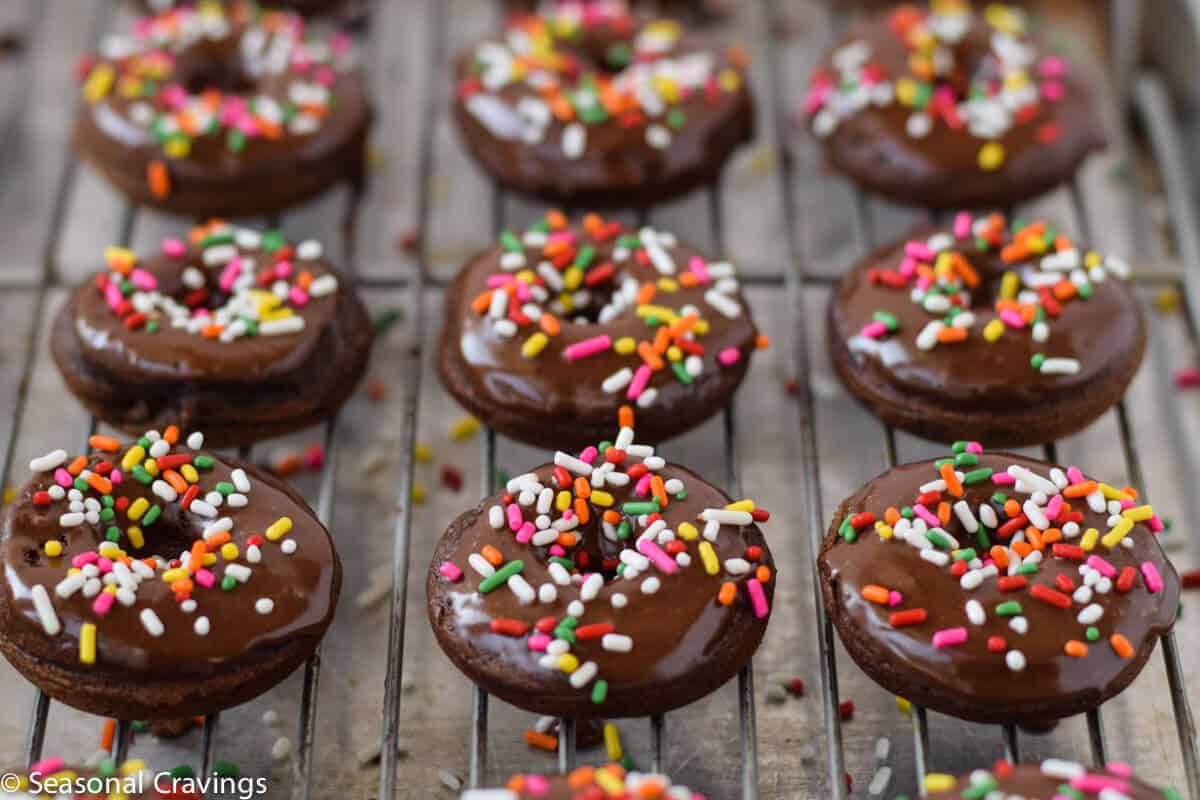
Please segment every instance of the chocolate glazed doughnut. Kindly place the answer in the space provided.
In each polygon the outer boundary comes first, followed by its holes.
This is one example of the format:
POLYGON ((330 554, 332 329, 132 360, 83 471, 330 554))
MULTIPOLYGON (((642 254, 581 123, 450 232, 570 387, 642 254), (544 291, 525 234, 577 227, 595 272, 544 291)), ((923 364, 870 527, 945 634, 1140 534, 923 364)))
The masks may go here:
POLYGON ((648 228, 627 232, 619 223, 588 214, 580 227, 569 226, 561 214, 553 212, 522 234, 502 233, 499 246, 477 256, 460 271, 447 293, 437 365, 444 386, 464 407, 506 436, 551 449, 562 444, 580 448, 606 438, 618 407, 626 401, 638 404, 643 441, 656 443, 694 427, 725 406, 744 377, 752 350, 767 343, 759 337, 730 262, 712 262, 668 233, 648 228))
POLYGON ((4 578, 0 586, 0 650, 18 671, 52 698, 93 714, 121 719, 168 719, 209 714, 245 702, 279 683, 313 653, 331 621, 340 587, 341 567, 327 531, 293 490, 271 476, 203 449, 203 436, 194 432, 183 441, 174 427, 150 432, 128 447, 108 436, 92 436, 90 454, 71 459, 65 450, 55 450, 29 464, 35 476, 18 492, 0 527, 0 549, 4 578))
POLYGON ((458 59, 455 116, 467 150, 493 178, 506 187, 551 203, 580 207, 649 207, 713 182, 734 150, 754 137, 753 101, 746 83, 744 51, 732 47, 720 53, 697 42, 678 21, 637 19, 618 7, 594 6, 586 13, 565 7, 544 15, 513 15, 501 33, 473 47, 458 59))
POLYGON ((1079 800, 1099 800, 1103 798, 1125 798, 1129 800, 1178 800, 1181 796, 1173 790, 1154 788, 1135 777, 1127 764, 1111 762, 1103 768, 1090 768, 1076 762, 1060 759, 1047 759, 1038 764, 1011 764, 1001 760, 989 770, 979 769, 959 778, 941 774, 929 776, 927 787, 931 794, 942 800, 970 800, 987 797, 1019 797, 1034 800, 1069 797, 1079 800))
POLYGON ((109 270, 76 289, 59 312, 51 329, 51 352, 68 388, 94 416, 132 434, 151 427, 207 425, 209 442, 216 446, 246 444, 306 427, 332 416, 349 397, 366 367, 373 332, 362 301, 325 261, 321 243, 311 240, 293 246, 281 235, 215 223, 192 230, 188 241, 164 240, 160 254, 141 261, 130 251, 111 247, 104 253, 109 270))
POLYGON ((962 207, 1010 207, 1035 197, 1070 179, 1089 153, 1104 146, 1104 136, 1087 91, 1060 57, 1040 56, 1028 37, 1026 11, 994 2, 979 16, 962 0, 941 0, 925 11, 910 4, 879 13, 856 25, 812 77, 804 108, 832 166, 863 187, 906 205, 939 209, 962 207))
MULTIPOLYGON (((316 17, 327 18, 344 25, 358 27, 366 22, 369 12, 369 0, 271 0, 262 5, 276 9, 290 9, 308 17, 316 17)), ((181 6, 196 6, 196 0, 135 0, 135 4, 145 13, 157 14, 181 6)), ((239 0, 217 0, 227 5, 241 1, 239 0)))
POLYGON ((598 767, 586 766, 580 767, 565 775, 522 774, 513 776, 507 783, 505 790, 467 790, 459 800, 525 800, 532 797, 541 800, 576 800, 580 798, 601 797, 660 798, 667 800, 704 800, 704 796, 690 791, 687 787, 675 784, 665 775, 627 772, 619 765, 614 763, 598 767))
POLYGON ((1125 688, 1140 672, 1160 636, 1172 629, 1179 603, 1179 578, 1155 538, 1163 524, 1132 488, 1120 489, 1084 476, 1082 472, 1006 453, 985 454, 976 443, 957 443, 951 457, 898 467, 874 479, 839 506, 818 558, 824 603, 848 652, 865 672, 889 691, 933 710, 977 722, 1043 727, 1053 720, 1093 709, 1125 688))
POLYGON ((453 522, 435 549, 427 580, 430 622, 447 657, 471 680, 510 704, 536 713, 584 718, 642 716, 681 707, 720 688, 752 657, 765 631, 775 584, 773 559, 756 524, 769 516, 749 500, 735 502, 685 468, 666 464, 649 445, 634 444, 633 429, 624 426, 613 442, 587 448, 577 457, 558 451, 552 463, 510 480, 505 491, 497 493, 453 522))
POLYGON ((251 2, 185 6, 137 21, 128 35, 108 38, 100 54, 85 65, 82 92, 84 103, 75 127, 75 151, 135 203, 197 218, 272 214, 302 203, 346 179, 358 190, 364 182, 366 137, 371 115, 365 84, 345 34, 319 40, 306 33, 304 20, 292 13, 260 10, 251 2))
POLYGON ((964 212, 949 229, 921 231, 907 241, 882 247, 854 267, 841 281, 828 308, 828 339, 833 366, 846 387, 883 421, 938 442, 969 436, 989 446, 1019 446, 1051 441, 1082 429, 1119 401, 1142 361, 1146 330, 1136 298, 1124 281, 1130 270, 1123 260, 1089 251, 1044 221, 1006 225, 1001 215, 973 218, 964 212))

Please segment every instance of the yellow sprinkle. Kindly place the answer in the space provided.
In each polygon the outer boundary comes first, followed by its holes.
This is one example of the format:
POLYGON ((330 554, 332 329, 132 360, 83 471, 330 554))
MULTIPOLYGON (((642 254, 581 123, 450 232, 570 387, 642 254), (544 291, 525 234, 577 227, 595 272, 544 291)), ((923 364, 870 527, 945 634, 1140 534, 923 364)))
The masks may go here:
POLYGON ((751 512, 755 510, 756 506, 753 500, 749 499, 743 499, 729 504, 725 506, 726 510, 751 512))
POLYGON ((292 529, 292 520, 288 517, 284 516, 277 520, 268 527, 265 533, 266 538, 270 541, 276 541, 281 538, 292 529))
POLYGON ((124 454, 121 464, 123 470, 127 471, 131 471, 133 467, 141 463, 145 457, 145 450, 139 445, 134 445, 124 454))
POLYGON ((97 546, 97 551, 100 555, 112 559, 122 558, 125 554, 117 543, 105 540, 97 546))
POLYGON ((292 309, 287 307, 281 307, 260 313, 262 322, 274 321, 292 317, 294 313, 292 309))
POLYGON ((722 69, 718 76, 718 84, 721 89, 726 92, 734 92, 740 89, 742 85, 742 79, 740 74, 735 70, 731 68, 722 69))
POLYGON ((134 266, 137 262, 137 256, 135 252, 127 248, 113 246, 109 246, 104 249, 104 257, 105 261, 111 268, 115 269, 128 268, 134 266))
POLYGON ((980 150, 978 156, 978 163, 981 168, 986 171, 993 171, 997 169, 1004 163, 1005 157, 1005 151, 1003 146, 997 142, 987 142, 980 150))
POLYGON ((707 574, 712 575, 717 575, 720 571, 720 565, 716 554, 710 542, 706 540, 701 542, 698 549, 704 567, 707 574))
POLYGON ((168 139, 164 144, 163 147, 164 154, 171 159, 179 159, 186 158, 191 152, 191 142, 185 138, 176 137, 168 139))
POLYGON ((555 501, 555 506, 558 511, 565 511, 571 507, 572 501, 572 496, 570 492, 565 490, 560 490, 556 496, 555 501))
POLYGON ((565 270, 563 274, 563 282, 564 288, 568 291, 575 291, 582 284, 584 273, 582 269, 576 265, 572 265, 565 270))
POLYGON ((155 459, 148 459, 142 463, 145 470, 152 476, 157 476, 160 470, 155 459))
POLYGON ((452 424, 450 430, 450 436, 452 440, 459 441, 467 439, 473 436, 478 432, 480 425, 477 419, 469 415, 465 415, 452 424))
POLYGON ((169 584, 181 579, 189 577, 189 572, 181 567, 164 571, 161 577, 163 582, 169 584))
POLYGON ((522 345, 521 352, 523 357, 528 358, 533 358, 540 354, 545 348, 549 342, 549 338, 544 332, 538 331, 532 334, 522 345))
POLYGON ((679 86, 677 82, 663 74, 658 74, 653 79, 653 84, 655 89, 665 102, 669 104, 674 104, 679 102, 680 96, 679 86))
POLYGON ((61 556, 63 549, 62 543, 56 540, 49 540, 44 545, 44 553, 51 558, 61 556))
POLYGON ((1011 300, 1017 297, 1020 287, 1020 277, 1016 272, 1010 271, 1006 271, 1002 277, 1000 292, 1000 299, 1011 300))
POLYGON ((1123 517, 1115 526, 1101 538, 1101 542, 1105 547, 1110 549, 1119 545, 1132 529, 1135 521, 1131 518, 1123 517))
POLYGON ((135 99, 142 95, 145 83, 139 77, 128 75, 121 78, 118 82, 118 90, 123 97, 129 99, 135 99))
POLYGON ((90 665, 95 663, 96 655, 96 626, 92 623, 83 623, 80 629, 79 638, 79 658, 81 663, 90 665))
POLYGON ((12 502, 16 495, 17 489, 11 486, 4 488, 2 501, 0 505, 8 506, 12 502))
POLYGON ((434 453, 431 447, 424 443, 417 443, 414 452, 414 458, 419 463, 430 463, 433 459, 434 453))
POLYGON ((678 281, 672 278, 666 277, 660 277, 657 282, 657 286, 659 290, 669 293, 677 292, 679 289, 678 281))
POLYGON ((614 499, 610 493, 598 490, 593 490, 589 499, 591 503, 601 507, 609 507, 613 505, 614 499))
POLYGON ((677 346, 673 345, 668 348, 666 353, 668 360, 675 362, 680 361, 683 357, 683 351, 677 346))
POLYGON ((1135 522, 1144 522, 1150 520, 1154 513, 1151 505, 1143 505, 1127 509, 1122 512, 1122 516, 1135 522))
POLYGON ((698 536, 698 530, 691 522, 681 522, 678 526, 677 531, 680 537, 686 541, 694 541, 698 536))
POLYGON ((124 762, 119 769, 122 776, 130 776, 135 775, 143 771, 146 767, 146 761, 139 759, 131 759, 124 762))
POLYGON ((1178 310, 1180 303, 1180 299, 1178 291, 1174 288, 1170 287, 1160 289, 1154 296, 1153 301, 1156 310, 1164 314, 1172 313, 1178 310))
POLYGON ((197 483, 199 479, 199 475, 196 469, 190 464, 185 464, 180 467, 180 473, 185 480, 190 483, 197 483))
POLYGON ((116 595, 119 587, 115 584, 110 584, 104 587, 103 592, 112 595, 116 595))
POLYGON ((85 100, 89 103, 96 103, 105 97, 110 91, 116 78, 116 72, 110 64, 99 64, 91 71, 83 86, 82 93, 85 100))
POLYGON ((1003 3, 996 2, 987 4, 984 13, 986 22, 995 29, 1001 32, 1016 36, 1022 35, 1025 30, 1025 15, 1016 8, 1003 3))
POLYGON ((897 695, 895 699, 897 709, 907 717, 911 714, 911 703, 905 698, 897 695))
POLYGON ((615 725, 611 723, 605 723, 603 730, 606 752, 610 761, 617 762, 621 760, 623 753, 619 733, 615 725))
POLYGON ((517 280, 531 286, 536 282, 536 274, 531 269, 521 269, 515 276, 517 280))
POLYGON ((565 673, 573 673, 579 666, 579 662, 577 657, 570 653, 565 653, 558 657, 557 665, 558 669, 565 673))
POLYGON ((702 336, 707 334, 709 330, 709 325, 708 321, 704 319, 700 319, 694 326, 693 331, 697 336, 702 336))
POLYGON ((622 355, 628 355, 632 353, 636 350, 636 342, 634 338, 630 337, 622 337, 615 342, 613 346, 614 351, 622 355))
POLYGON ((880 538, 885 540, 893 538, 894 533, 892 527, 883 521, 877 521, 875 525, 875 529, 880 538))
POLYGON ((1004 323, 999 319, 993 319, 984 326, 983 331, 983 336, 987 342, 992 343, 1000 339, 1004 332, 1004 323))
POLYGON ((618 796, 625 793, 625 782, 616 776, 606 770, 600 769, 595 772, 593 778, 597 785, 607 794, 611 796, 618 796))
POLYGON ((239 548, 234 542, 227 542, 220 548, 220 553, 223 558, 228 561, 232 561, 237 559, 239 555, 239 548))
POLYGON ((899 102, 905 106, 910 108, 915 106, 918 90, 917 82, 913 78, 903 77, 896 81, 895 86, 896 97, 899 102))
POLYGON ((142 548, 145 543, 143 533, 139 526, 131 526, 126 529, 126 534, 133 549, 137 550, 142 548))
POLYGON ((1119 500, 1117 501, 1128 499, 1127 495, 1122 491, 1102 482, 1099 487, 1099 488, 1106 500, 1119 500))
POLYGON ((214 566, 217 562, 217 555, 214 553, 206 553, 203 557, 202 562, 204 567, 210 567, 214 566))
POLYGON ((1095 528, 1088 528, 1081 537, 1080 546, 1084 551, 1089 551, 1093 550, 1099 538, 1099 531, 1095 528))
POLYGON ((412 489, 412 502, 416 505, 420 505, 424 503, 426 498, 426 492, 423 485, 418 481, 414 481, 412 489))
POLYGON ((942 792, 952 790, 957 781, 955 777, 951 775, 943 773, 931 773, 926 775, 925 782, 925 788, 927 792, 942 792))
POLYGON ((675 322, 678 318, 678 314, 673 310, 664 306, 652 304, 639 305, 636 309, 636 315, 640 318, 656 317, 660 320, 670 323, 675 322))
POLYGON ((557 300, 562 307, 564 312, 568 314, 575 309, 574 295, 565 292, 558 295, 557 300))
POLYGON ((140 519, 149 508, 150 504, 144 497, 138 497, 129 507, 126 513, 129 519, 136 521, 140 519))

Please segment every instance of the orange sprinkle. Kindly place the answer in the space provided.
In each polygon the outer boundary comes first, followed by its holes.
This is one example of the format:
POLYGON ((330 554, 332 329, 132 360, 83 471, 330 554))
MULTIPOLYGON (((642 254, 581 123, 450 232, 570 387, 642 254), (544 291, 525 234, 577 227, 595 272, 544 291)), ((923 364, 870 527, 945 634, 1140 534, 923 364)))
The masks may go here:
POLYGON ((691 331, 699 320, 699 317, 695 314, 689 314, 678 319, 669 326, 669 334, 671 338, 677 338, 691 331))
POLYGON ((558 335, 561 329, 559 320, 552 314, 548 312, 543 312, 539 320, 539 326, 543 332, 550 336, 554 336, 558 335))
POLYGON ((1039 551, 1044 550, 1045 544, 1041 532, 1034 526, 1028 526, 1025 532, 1027 541, 1033 549, 1039 551))
POLYGON ((577 789, 585 787, 592 782, 595 774, 595 768, 589 765, 577 768, 566 777, 570 788, 577 789))
POLYGON ((695 274, 689 271, 680 274, 677 279, 680 285, 685 288, 693 288, 699 284, 699 280, 695 274))
POLYGON ((188 490, 188 484, 184 478, 175 470, 165 470, 162 474, 163 479, 178 493, 182 494, 188 490))
POLYGON ((643 360, 654 372, 663 369, 665 365, 662 359, 649 342, 643 340, 637 344, 637 351, 643 360))
POLYGON ((557 753, 558 741, 557 737, 532 730, 527 730, 524 734, 525 741, 531 746, 557 753))
POLYGON ((870 602, 882 605, 887 605, 890 594, 886 588, 878 585, 866 585, 861 591, 862 597, 870 602))
POLYGON ((200 332, 202 337, 212 339, 216 338, 223 332, 223 326, 218 324, 210 324, 202 327, 200 332))
POLYGON ((113 437, 98 435, 92 435, 89 439, 89 444, 93 449, 100 450, 104 452, 117 452, 120 448, 120 444, 119 440, 113 437))
POLYGON ((471 302, 471 310, 477 314, 481 314, 486 313, 490 306, 492 294, 492 290, 487 290, 476 296, 471 302))
POLYGON ((940 522, 944 525, 948 524, 951 516, 951 507, 948 502, 942 501, 937 505, 937 516, 940 522))
POLYGON ((1002 570, 1007 568, 1010 562, 1007 548, 997 545, 990 548, 990 555, 997 566, 1002 570))
POLYGON ((587 524, 590 520, 590 507, 585 499, 577 497, 574 502, 573 506, 576 516, 579 518, 580 524, 587 524))
POLYGON ((66 471, 73 476, 78 476, 83 470, 87 466, 88 460, 85 456, 77 456, 68 466, 66 471))
POLYGON ((147 168, 147 182, 153 196, 160 199, 169 197, 171 190, 170 178, 167 166, 164 162, 156 160, 151 162, 147 168))
POLYGON ((1041 533, 1043 543, 1047 545, 1062 541, 1063 538, 1063 534, 1061 530, 1057 528, 1051 528, 1041 533))
POLYGON ((1053 289, 1053 294, 1055 298, 1061 301, 1065 301, 1074 297, 1077 293, 1077 288, 1074 283, 1069 280, 1063 280, 1056 284, 1053 289))
POLYGON ((1077 640, 1069 640, 1064 647, 1064 651, 1069 655, 1079 658, 1086 657, 1088 648, 1086 644, 1077 640))
POLYGON ((977 272, 960 253, 954 252, 951 255, 951 263, 955 272, 960 276, 965 284, 970 288, 974 288, 978 286, 980 282, 980 278, 977 272))
POLYGON ((665 508, 669 503, 669 498, 665 489, 665 484, 661 476, 656 474, 651 479, 650 485, 652 496, 658 499, 660 506, 665 508))
POLYGON ((1022 512, 1020 503, 1014 499, 1010 498, 1004 503, 1004 512, 1010 517, 1018 517, 1022 512))
POLYGON ((575 480, 573 486, 576 497, 582 499, 590 498, 591 490, 589 479, 579 475, 575 480))
POLYGON ((499 550, 492 545, 488 544, 482 548, 481 553, 485 560, 492 565, 497 567, 503 564, 504 560, 503 556, 499 550))
POLYGON ((192 580, 188 578, 179 578, 171 583, 170 587, 173 593, 177 595, 186 595, 191 593, 194 588, 194 584, 192 580))
POLYGON ((628 405, 623 405, 619 408, 618 415, 618 423, 620 427, 626 427, 633 428, 635 425, 635 413, 633 407, 628 405))
POLYGON ((952 462, 946 461, 941 466, 939 471, 946 484, 948 491, 955 497, 961 497, 964 491, 963 486, 957 475, 952 462))
POLYGON ((670 343, 671 337, 670 330, 665 327, 660 327, 656 332, 653 344, 653 348, 655 353, 660 355, 665 353, 670 343))
POLYGON ((582 226, 587 233, 594 236, 597 231, 604 226, 604 221, 601 216, 593 212, 585 214, 582 220, 582 226))
POLYGON ((1013 542, 1010 546, 1012 550, 1018 554, 1023 559, 1029 555, 1033 550, 1032 546, 1027 542, 1013 542))
POLYGON ((313 280, 313 276, 311 272, 307 270, 303 270, 297 276, 297 283, 301 288, 306 290, 310 287, 313 280))
POLYGON ((116 719, 106 719, 103 724, 99 746, 101 750, 111 751, 115 735, 116 723, 116 719))
POLYGON ((657 287, 653 282, 642 283, 638 290, 635 301, 637 305, 643 305, 651 303, 657 292, 657 287))
POLYGON ((171 424, 163 432, 162 439, 169 444, 173 445, 177 443, 180 433, 178 426, 171 424))
POLYGON ((967 339, 968 332, 966 328, 951 326, 945 326, 938 331, 937 338, 940 343, 956 343, 964 341, 967 339))
POLYGON ((756 348, 762 350, 768 349, 770 346, 770 337, 765 334, 760 334, 755 341, 756 348))
POLYGON ((98 492, 104 495, 110 494, 113 488, 111 482, 106 478, 96 473, 90 473, 86 480, 89 486, 98 492))
POLYGON ((761 583, 767 583, 771 578, 772 574, 770 568, 765 565, 759 565, 755 572, 755 578, 761 583))
POLYGON ((1113 649, 1120 658, 1127 659, 1133 656, 1134 650, 1127 638, 1120 634, 1113 634, 1110 638, 1110 643, 1113 649))
POLYGON ((718 593, 718 600, 720 604, 726 606, 731 605, 736 597, 737 588, 735 583, 727 581, 722 584, 718 593))
POLYGON ((1062 493, 1064 497, 1073 498, 1085 497, 1094 492, 1099 488, 1099 484, 1093 480, 1089 480, 1084 482, 1070 485, 1063 489, 1062 493))
POLYGON ((212 551, 231 541, 232 537, 228 531, 218 531, 207 535, 204 540, 212 551))
POLYGON ((561 210, 553 209, 546 212, 545 220, 552 230, 560 230, 566 227, 569 223, 565 214, 561 210))
POLYGON ((620 512, 613 509, 608 509, 604 511, 602 516, 603 520, 611 524, 616 525, 620 523, 622 518, 620 512))
POLYGON ((890 507, 885 510, 884 517, 885 521, 890 525, 894 525, 902 517, 898 509, 894 507, 890 507))
POLYGON ((557 544, 565 548, 573 547, 577 542, 577 536, 572 532, 561 532, 556 540, 557 544))

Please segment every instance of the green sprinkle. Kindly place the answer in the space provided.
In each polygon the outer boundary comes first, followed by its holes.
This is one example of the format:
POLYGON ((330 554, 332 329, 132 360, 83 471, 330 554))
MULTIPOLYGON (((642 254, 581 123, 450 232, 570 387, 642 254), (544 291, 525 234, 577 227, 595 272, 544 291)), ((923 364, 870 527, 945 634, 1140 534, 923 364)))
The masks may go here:
POLYGON ((479 592, 486 594, 504 585, 509 578, 522 572, 524 565, 522 560, 514 560, 507 563, 490 576, 482 581, 478 588, 479 592))
POLYGON ((1022 613, 1022 605, 1017 601, 1013 600, 998 604, 995 608, 995 613, 1000 616, 1015 616, 1022 613))
POLYGON ((262 249, 270 253, 273 253, 282 249, 287 246, 287 240, 280 231, 275 230, 266 232, 263 236, 261 243, 262 249))
POLYGON ((162 508, 158 505, 152 505, 147 511, 141 520, 142 527, 148 527, 152 525, 158 520, 162 513, 162 508))
POLYGON ((1077 288, 1077 295, 1082 299, 1086 300, 1093 296, 1094 292, 1094 287, 1089 283, 1081 283, 1077 288))
POLYGON ((680 130, 686 123, 686 115, 680 108, 673 108, 668 113, 666 119, 668 126, 673 130, 680 130))
POLYGON ((221 582, 221 589, 224 591, 232 591, 237 585, 236 579, 232 576, 226 575, 221 582))
POLYGON ((1092 642, 1097 641, 1100 637, 1100 632, 1095 626, 1089 626, 1084 633, 1087 640, 1092 642))
POLYGON ((966 548, 956 552, 954 555, 954 560, 962 560, 969 561, 975 559, 977 556, 977 551, 972 548, 966 548))
POLYGON ((131 723, 132 730, 135 732, 144 732, 148 730, 149 726, 147 722, 143 720, 136 720, 131 723))
POLYGON ((226 143, 228 150, 234 153, 239 153, 244 150, 246 143, 246 136, 241 130, 234 128, 228 131, 226 143))
POLYGON ((899 329, 899 322, 895 315, 885 310, 876 310, 873 315, 873 319, 884 324, 888 331, 894 333, 899 329))
POLYGON ((968 452, 964 452, 955 456, 954 461, 954 467, 973 466, 979 464, 979 459, 976 454, 968 452))
POLYGON ((977 543, 980 549, 986 551, 990 549, 991 543, 989 536, 989 533, 986 527, 981 525, 976 531, 975 535, 977 543))
POLYGON ((1023 563, 1017 570, 1017 574, 1027 575, 1034 574, 1038 571, 1038 563, 1023 563))
POLYGON ((686 490, 682 490, 675 495, 675 499, 680 500, 686 500, 688 496, 686 490))
POLYGON ((105 495, 101 497, 101 503, 104 508, 108 509, 112 509, 115 505, 115 501, 112 495, 105 495))
POLYGON ((935 528, 927 531, 925 535, 928 540, 936 546, 943 549, 947 549, 953 546, 950 539, 943 534, 940 530, 935 528))
POLYGON ((601 679, 594 683, 591 695, 591 701, 595 704, 600 704, 604 703, 607 697, 608 685, 605 680, 601 679))
POLYGON ((103 508, 101 511, 99 516, 100 520, 105 522, 112 521, 116 516, 114 508, 103 508))
POLYGON ((170 775, 174 778, 191 778, 195 775, 193 768, 189 765, 184 764, 175 767, 170 771, 170 775))
POLYGON ((632 61, 633 55, 631 48, 626 43, 616 43, 609 47, 606 57, 609 64, 616 67, 623 67, 627 65, 632 61))
POLYGON ((627 234, 619 237, 617 241, 618 246, 627 249, 638 249, 641 245, 640 239, 637 235, 627 234))
POLYGON ((991 468, 983 467, 978 469, 969 471, 964 474, 962 482, 966 485, 969 485, 987 480, 991 478, 994 472, 991 468))
POLYGON ((193 458, 193 465, 199 469, 209 469, 213 467, 215 462, 212 457, 205 455, 198 455, 193 458))
POLYGON ((996 492, 991 497, 992 502, 997 504, 1002 505, 1006 502, 1008 498, 1006 494, 1002 492, 996 492))
POLYGON ((653 501, 633 501, 624 503, 622 507, 622 512, 628 515, 637 516, 656 513, 660 511, 658 500, 653 501))
POLYGON ((73 487, 78 490, 85 492, 89 489, 89 485, 86 479, 80 477, 76 477, 73 482, 73 487))
POLYGON ((941 466, 948 463, 953 464, 953 458, 941 458, 936 460, 935 461, 935 468, 940 470, 941 466))
POLYGON ((911 506, 904 506, 900 512, 902 517, 912 520, 915 516, 915 513, 911 506))
POLYGON ((213 764, 212 770, 214 774, 221 777, 237 777, 239 774, 239 767, 234 763, 226 761, 218 761, 213 764))
POLYGON ((199 245, 200 249, 206 249, 210 247, 235 243, 235 234, 229 229, 209 234, 202 238, 199 245))
POLYGON ((569 571, 575 568, 575 564, 573 560, 567 558, 556 556, 552 556, 548 561, 559 564, 569 571))
POLYGON ((154 320, 150 320, 145 324, 144 329, 146 332, 153 333, 158 331, 159 327, 158 322, 154 320))
POLYGON ((510 252, 517 252, 524 253, 524 247, 520 239, 512 231, 504 230, 499 236, 499 242, 503 249, 510 252))
POLYGON ((120 541, 122 534, 121 530, 115 526, 111 526, 106 529, 105 534, 106 540, 114 543, 120 541))
POLYGON ((131 472, 134 478, 141 483, 145 485, 150 485, 154 479, 146 469, 140 464, 134 466, 131 472))
POLYGON ((986 779, 973 783, 961 792, 963 800, 982 800, 997 787, 996 781, 990 775, 986 779))
POLYGON ((632 528, 629 522, 624 519, 619 525, 616 533, 618 540, 626 540, 630 538, 632 532, 632 528))
POLYGON ((1040 353, 1035 353, 1030 360, 1031 366, 1035 369, 1040 370, 1046 358, 1044 354, 1040 353))
POLYGON ((596 250, 593 246, 587 245, 581 247, 575 258, 574 265, 585 270, 592 264, 595 258, 596 250))
POLYGON ((226 482, 219 482, 214 486, 217 492, 224 496, 229 496, 236 492, 236 488, 232 483, 226 482))
POLYGON ((97 766, 97 773, 102 777, 110 777, 115 776, 117 771, 115 761, 110 758, 104 758, 97 766))
POLYGON ((689 385, 693 382, 693 378, 688 372, 682 362, 676 361, 671 363, 672 369, 680 383, 685 385, 689 385))

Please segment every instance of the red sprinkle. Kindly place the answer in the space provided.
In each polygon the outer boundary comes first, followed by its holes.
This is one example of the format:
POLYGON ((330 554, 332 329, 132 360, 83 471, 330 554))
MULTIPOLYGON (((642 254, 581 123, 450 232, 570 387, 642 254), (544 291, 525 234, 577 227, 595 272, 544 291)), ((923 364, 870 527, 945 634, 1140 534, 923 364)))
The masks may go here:
POLYGON ((892 613, 889 618, 889 621, 892 626, 897 628, 912 625, 920 624, 926 621, 927 617, 927 611, 923 608, 915 608, 892 613))
POLYGON ((1083 561, 1086 556, 1085 551, 1079 546, 1062 543, 1054 543, 1052 547, 1052 555, 1058 557, 1076 561, 1083 561))
POLYGON ((496 633, 514 637, 520 637, 526 634, 529 626, 525 623, 519 620, 507 618, 496 618, 491 621, 491 630, 496 633))
POLYGON ((199 495, 200 489, 197 484, 190 485, 179 502, 182 508, 187 509, 196 497, 199 495))
POLYGON ((747 547, 744 556, 747 561, 756 561, 761 557, 762 553, 761 548, 757 546, 752 545, 747 547))
POLYGON ((1031 587, 1030 592, 1033 597, 1051 605, 1064 609, 1070 608, 1071 602, 1071 597, 1042 584, 1036 584, 1031 587))
POLYGON ((996 581, 1001 591, 1014 591, 1024 589, 1027 585, 1027 578, 1023 575, 1002 576, 996 581))
POLYGON ((865 511, 852 516, 850 520, 851 527, 858 529, 874 524, 876 520, 875 514, 865 511))
POLYGON ((1186 589, 1193 589, 1200 588, 1200 570, 1193 570, 1183 573, 1180 577, 1182 587, 1186 589))
POLYGON ((802 697, 805 693, 805 684, 800 678, 794 678, 784 684, 784 689, 790 694, 797 697, 802 697))
POLYGON ((444 465, 441 469, 440 476, 442 484, 451 490, 457 492, 461 490, 463 486, 463 476, 461 470, 449 465, 444 465))
POLYGON ((1118 591, 1123 592, 1127 592, 1131 590, 1137 575, 1137 569, 1132 566, 1125 566, 1122 570, 1115 584, 1118 591))
POLYGON ((996 534, 1002 539, 1008 539, 1028 524, 1028 517, 1023 513, 1001 525, 996 534))
POLYGON ((755 522, 765 522, 769 520, 770 514, 766 509, 757 508, 751 512, 752 518, 755 522))
POLYGON ((596 623, 577 627, 575 631, 575 635, 578 640, 584 640, 597 639, 615 631, 615 626, 610 623, 596 623))
POLYGON ((33 494, 32 501, 35 506, 46 506, 50 505, 52 501, 48 491, 38 491, 33 494))
POLYGON ((1070 593, 1074 591, 1075 586, 1070 577, 1064 573, 1059 573, 1055 579, 1055 583, 1059 590, 1065 593, 1070 593))
POLYGON ((844 700, 839 705, 839 716, 842 721, 846 721, 852 719, 855 708, 854 702, 850 700, 844 700))
POLYGON ((557 624, 557 618, 553 616, 547 616, 539 619, 534 625, 535 629, 542 633, 547 634, 553 631, 557 624))
POLYGON ((995 653, 1004 652, 1007 648, 1007 643, 1003 636, 990 636, 987 640, 987 649, 991 652, 995 653))
POLYGON ((560 466, 555 466, 553 472, 553 478, 559 487, 564 489, 571 486, 573 482, 569 472, 564 468, 560 466))

